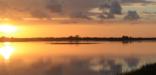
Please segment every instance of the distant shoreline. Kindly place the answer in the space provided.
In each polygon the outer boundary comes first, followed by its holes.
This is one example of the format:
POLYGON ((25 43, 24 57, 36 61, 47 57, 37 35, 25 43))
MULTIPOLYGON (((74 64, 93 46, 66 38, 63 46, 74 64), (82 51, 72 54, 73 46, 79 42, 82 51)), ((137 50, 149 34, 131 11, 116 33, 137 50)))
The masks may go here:
POLYGON ((77 36, 62 37, 56 37, 58 38, 52 37, 48 37, 42 38, 38 37, 40 38, 15 38, 11 37, 13 38, 3 37, 0 38, 0 42, 29 42, 33 41, 31 42, 35 41, 33 42, 38 41, 53 41, 60 42, 58 41, 63 42, 63 41, 68 42, 78 43, 81 42, 88 42, 92 41, 97 42, 121 42, 125 43, 134 42, 140 42, 149 41, 156 42, 156 37, 131 37, 127 36, 117 37, 81 37, 77 35, 77 36))

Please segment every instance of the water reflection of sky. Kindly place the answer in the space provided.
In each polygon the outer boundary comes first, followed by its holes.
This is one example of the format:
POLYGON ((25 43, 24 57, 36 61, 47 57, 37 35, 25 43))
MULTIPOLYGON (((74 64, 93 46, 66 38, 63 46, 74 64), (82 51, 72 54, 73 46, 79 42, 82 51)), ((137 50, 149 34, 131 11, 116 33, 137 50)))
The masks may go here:
POLYGON ((50 58, 40 59, 33 62, 25 63, 24 61, 20 60, 13 61, 6 64, 5 63, 1 63, 0 66, 1 66, 0 73, 2 75, 9 75, 7 74, 16 75, 98 75, 115 75, 120 73, 129 71, 134 70, 140 68, 143 64, 144 66, 143 60, 139 58, 116 58, 98 57, 89 58, 69 57, 65 57, 61 58, 56 58, 48 59, 50 58))
POLYGON ((125 72, 137 69, 146 64, 156 62, 155 56, 151 54, 155 54, 154 50, 155 48, 155 44, 154 42, 136 43, 127 44, 117 43, 108 43, 96 44, 86 45, 82 44, 78 45, 60 45, 50 44, 46 42, 31 42, 23 43, 25 42, 20 42, 18 43, 2 43, 0 44, 1 48, 0 49, 4 49, 8 50, 13 48, 14 50, 10 52, 14 52, 10 54, 10 58, 8 63, 2 61, 4 60, 1 60, 0 65, 0 75, 49 75, 53 75, 51 74, 58 75, 104 75, 114 75, 123 72, 125 72), (145 52, 145 54, 143 51, 147 49, 149 53, 145 52), (127 53, 131 54, 127 56, 127 53), (134 54, 136 55, 134 57, 133 53, 134 54), (132 50, 132 52, 130 51, 128 50, 132 50), (139 50, 140 52, 141 54, 139 54, 139 50), (147 45, 146 46, 146 47, 143 46, 147 45), (109 52, 106 51, 110 50, 109 51, 109 52), (143 53, 141 53, 142 50, 143 53), (119 51, 124 51, 122 52, 119 51))

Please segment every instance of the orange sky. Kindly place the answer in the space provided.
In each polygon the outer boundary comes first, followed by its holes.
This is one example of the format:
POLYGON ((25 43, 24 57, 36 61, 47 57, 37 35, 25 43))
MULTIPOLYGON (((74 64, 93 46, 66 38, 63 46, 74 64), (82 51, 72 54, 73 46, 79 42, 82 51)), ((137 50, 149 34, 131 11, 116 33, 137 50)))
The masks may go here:
POLYGON ((85 36, 89 36, 94 37, 92 36, 103 37, 121 36, 124 35, 132 36, 149 37, 156 36, 155 31, 156 27, 155 25, 151 23, 152 24, 144 23, 111 23, 112 22, 104 23, 72 23, 68 24, 56 23, 49 22, 35 23, 36 22, 30 23, 30 22, 28 23, 15 23, 9 24, 16 27, 16 32, 15 32, 8 34, 7 34, 0 32, 0 36, 18 37, 58 37, 65 36, 76 35, 85 36))

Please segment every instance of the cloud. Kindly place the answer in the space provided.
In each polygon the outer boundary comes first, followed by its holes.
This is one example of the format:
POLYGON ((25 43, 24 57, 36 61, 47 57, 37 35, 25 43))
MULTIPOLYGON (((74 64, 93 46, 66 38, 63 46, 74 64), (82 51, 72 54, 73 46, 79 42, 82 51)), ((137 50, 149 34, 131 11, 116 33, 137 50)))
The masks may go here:
POLYGON ((31 11, 30 13, 32 17, 42 18, 49 17, 49 15, 47 13, 40 10, 33 10, 35 11, 31 11))
POLYGON ((60 3, 56 0, 0 0, 0 15, 1 13, 0 17, 8 17, 8 18, 12 17, 10 18, 15 17, 13 18, 19 17, 19 14, 21 14, 20 17, 40 17, 38 18, 45 17, 50 17, 50 14, 62 12, 62 7, 60 3), (16 13, 16 17, 15 15, 16 13))
POLYGON ((95 0, 84 0, 86 1, 82 0, 0 0, 0 15, 1 13, 0 17, 4 16, 4 15, 8 17, 13 16, 13 15, 19 13, 24 15, 19 15, 22 17, 46 17, 50 16, 54 14, 56 15, 57 14, 63 14, 67 13, 68 14, 73 13, 79 11, 86 11, 92 7, 93 6, 95 6, 97 1, 95 0))
POLYGON ((104 3, 104 0, 0 0, 0 18, 6 18, 4 17, 11 18, 23 18, 27 17, 25 18, 32 17, 39 18, 43 18, 47 17, 47 18, 51 17, 60 16, 73 16, 71 15, 83 12, 84 13, 89 11, 90 9, 95 8, 99 6, 103 3, 104 3))
POLYGON ((59 13, 63 11, 62 3, 60 1, 56 0, 47 0, 46 7, 49 11, 54 12, 55 12, 59 13))

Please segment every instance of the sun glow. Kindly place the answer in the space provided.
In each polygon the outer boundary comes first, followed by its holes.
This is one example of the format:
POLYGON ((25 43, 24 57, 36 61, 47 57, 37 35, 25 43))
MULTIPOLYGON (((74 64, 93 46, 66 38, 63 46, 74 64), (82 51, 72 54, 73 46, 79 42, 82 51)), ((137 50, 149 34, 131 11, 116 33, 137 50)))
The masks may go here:
POLYGON ((7 42, 3 44, 5 45, 4 46, 0 48, 0 55, 2 55, 2 57, 6 60, 8 60, 11 56, 12 52, 13 54, 14 48, 10 45, 11 44, 7 42))
POLYGON ((9 34, 15 32, 17 31, 15 30, 17 30, 15 26, 8 24, 0 24, 0 32, 4 33, 5 34, 9 34))

